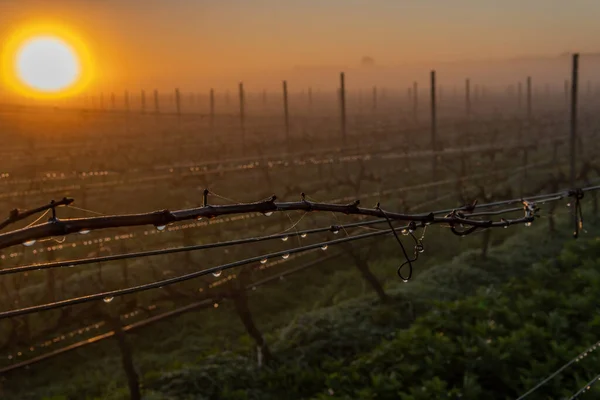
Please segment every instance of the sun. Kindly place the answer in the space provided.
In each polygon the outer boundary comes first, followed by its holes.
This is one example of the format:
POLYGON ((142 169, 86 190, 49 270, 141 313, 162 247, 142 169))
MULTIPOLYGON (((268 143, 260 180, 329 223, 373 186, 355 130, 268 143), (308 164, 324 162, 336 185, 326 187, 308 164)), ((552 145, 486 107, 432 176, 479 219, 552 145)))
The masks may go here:
POLYGON ((80 74, 81 64, 80 66, 79 58, 72 47, 60 38, 51 36, 45 36, 31 39, 22 45, 16 55, 15 65, 18 78, 32 89, 47 93, 55 93, 66 89, 74 84, 77 80, 80 74))
POLYGON ((53 99, 72 96, 81 92, 90 84, 93 74, 93 64, 88 47, 80 37, 63 25, 34 23, 16 30, 3 44, 1 58, 0 71, 5 85, 17 93, 29 97, 44 99, 53 99))

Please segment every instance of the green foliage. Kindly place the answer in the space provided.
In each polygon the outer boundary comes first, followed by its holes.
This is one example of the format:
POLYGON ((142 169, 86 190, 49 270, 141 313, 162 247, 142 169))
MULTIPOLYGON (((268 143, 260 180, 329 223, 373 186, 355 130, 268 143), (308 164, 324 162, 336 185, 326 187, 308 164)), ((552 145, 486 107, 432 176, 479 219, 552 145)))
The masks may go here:
MULTIPOLYGON (((508 238, 500 247, 491 249, 486 260, 469 249, 450 261, 440 262, 435 258, 425 259, 417 267, 415 280, 405 284, 396 279, 388 279, 384 284, 391 301, 382 304, 358 282, 356 270, 345 268, 346 258, 325 268, 291 277, 278 285, 251 292, 251 306, 276 358, 275 364, 257 367, 254 343, 230 314, 231 306, 224 302, 217 312, 192 313, 131 335, 137 351, 134 355, 147 399, 411 399, 498 399, 515 398, 573 357, 586 346, 598 340, 593 333, 600 324, 596 311, 600 286, 600 239, 570 241, 567 236, 550 236, 535 227, 508 238)), ((71 368, 58 359, 42 365, 30 378, 42 383, 47 370, 71 374, 66 385, 64 377, 42 387, 46 395, 62 395, 66 398, 91 398, 116 399, 127 398, 127 392, 113 344, 107 342, 85 352, 86 362, 79 357, 71 368)), ((542 388, 532 399, 554 398, 572 393, 595 374, 594 366, 599 359, 592 354, 542 388)), ((379 276, 391 276, 396 266, 385 245, 380 252, 385 256, 370 265, 379 276)), ((21 392, 15 399, 40 398, 35 391, 21 392)), ((437 254, 435 236, 427 247, 437 254)), ((11 390, 21 380, 15 380, 6 387, 11 390)))

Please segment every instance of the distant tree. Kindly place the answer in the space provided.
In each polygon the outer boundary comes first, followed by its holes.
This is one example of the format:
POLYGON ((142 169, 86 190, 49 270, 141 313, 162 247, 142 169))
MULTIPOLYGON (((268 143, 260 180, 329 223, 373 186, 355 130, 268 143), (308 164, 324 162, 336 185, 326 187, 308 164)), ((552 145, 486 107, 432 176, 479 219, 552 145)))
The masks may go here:
POLYGON ((372 57, 368 56, 363 56, 361 60, 361 66, 366 67, 371 67, 375 65, 375 61, 372 57))

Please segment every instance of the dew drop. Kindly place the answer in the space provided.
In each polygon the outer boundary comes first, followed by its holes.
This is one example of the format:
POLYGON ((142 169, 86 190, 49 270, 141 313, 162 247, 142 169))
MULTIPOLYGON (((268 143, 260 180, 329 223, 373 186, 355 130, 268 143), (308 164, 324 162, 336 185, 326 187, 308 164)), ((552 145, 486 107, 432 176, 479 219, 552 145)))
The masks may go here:
POLYGON ((90 230, 81 230, 79 233, 83 235, 89 234, 90 232, 90 230))
POLYGON ((114 297, 106 297, 102 300, 106 303, 109 303, 113 301, 114 297))
POLYGON ((400 232, 404 235, 405 235, 405 236, 409 234, 409 230, 408 229, 404 229, 400 232))
POLYGON ((338 234, 339 232, 339 230, 337 229, 335 229, 331 232, 334 234, 338 234))
POLYGON ((156 226, 156 229, 159 231, 164 231, 166 227, 166 225, 159 225, 161 226, 156 226))
POLYGON ((269 217, 273 215, 273 212, 271 211, 267 211, 269 212, 264 212, 263 215, 267 217, 269 217))
POLYGON ((214 303, 213 306, 214 308, 218 308, 219 306, 219 304, 218 303, 214 303))
POLYGON ((267 258, 264 258, 260 260, 261 265, 262 264, 266 264, 268 260, 267 258))
POLYGON ((506 225, 505 224, 504 229, 507 229, 508 227, 508 225, 506 225))
POLYGON ((567 205, 567 207, 571 207, 571 203, 567 203, 566 207, 567 205))
POLYGON ((291 256, 289 255, 291 254, 287 253, 282 255, 282 259, 287 259, 291 256))
POLYGON ((31 241, 27 241, 23 243, 24 246, 29 247, 35 244, 36 242, 36 240, 29 240, 31 241))
POLYGON ((529 227, 533 224, 531 222, 527 222, 525 225, 527 227, 529 227))
POLYGON ((76 266, 73 264, 69 265, 67 265, 67 268, 73 268, 76 266))
POLYGON ((405 283, 406 283, 409 281, 406 279, 401 280, 405 283))
POLYGON ((285 242, 286 241, 290 238, 287 236, 283 237, 280 239, 285 242))
POLYGON ((222 270, 219 270, 214 272, 211 274, 215 277, 220 277, 222 273, 222 270))
POLYGON ((302 233, 301 236, 301 238, 306 238, 307 236, 307 234, 306 233, 302 233))
POLYGON ((324 251, 328 249, 328 245, 326 244, 322 246, 321 245, 321 249, 324 251))

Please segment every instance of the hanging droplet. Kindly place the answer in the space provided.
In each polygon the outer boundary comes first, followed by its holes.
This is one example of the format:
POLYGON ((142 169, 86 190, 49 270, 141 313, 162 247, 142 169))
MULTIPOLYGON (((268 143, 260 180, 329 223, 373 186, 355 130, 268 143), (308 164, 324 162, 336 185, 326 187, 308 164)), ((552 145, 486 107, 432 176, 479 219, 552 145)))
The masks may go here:
POLYGON ((504 229, 507 229, 508 227, 508 225, 506 225, 505 224, 504 229))
POLYGON ((69 265, 67 265, 67 268, 73 268, 76 266, 73 264, 69 265))
POLYGON ((222 270, 218 270, 212 273, 214 277, 220 277, 222 273, 222 270))
POLYGON ((406 283, 410 280, 406 279, 401 280, 404 282, 402 283, 406 283))
POLYGON ((571 203, 569 203, 571 202, 567 203, 566 207, 567 205, 567 207, 571 207, 571 203))
POLYGON ((260 260, 261 265, 262 264, 266 264, 268 260, 267 258, 264 258, 260 260))
POLYGON ((214 308, 218 308, 219 306, 219 304, 215 302, 213 305, 214 308))
POLYGON ((414 229, 410 228, 409 227, 409 231, 408 229, 409 233, 413 233, 416 231, 414 229))
POLYGON ((307 234, 306 233, 302 233, 301 236, 301 238, 306 238, 307 236, 307 234))
POLYGON ((27 241, 23 243, 24 246, 29 247, 35 244, 36 242, 36 240, 29 240, 31 241, 27 241))
POLYGON ((91 233, 90 232, 90 230, 81 230, 79 233, 83 235, 91 233))
POLYGON ((269 217, 273 215, 273 212, 271 211, 267 211, 269 212, 264 212, 263 215, 267 217, 269 217))
POLYGON ((158 231, 164 231, 166 227, 166 225, 162 225, 158 226, 155 226, 158 231))
POLYGON ((326 244, 322 246, 321 245, 321 249, 324 251, 328 249, 328 245, 326 244))
POLYGON ((418 248, 417 249, 418 253, 424 253, 425 249, 424 250, 424 246, 420 245, 416 247, 418 248))
POLYGON ((285 242, 286 241, 290 238, 287 236, 283 237, 280 239, 285 242))
POLYGON ((403 234, 401 235, 405 235, 405 236, 409 234, 409 233, 408 229, 402 229, 401 233, 403 234))
POLYGON ((529 227, 533 224, 530 222, 529 222, 525 223, 526 228, 527 227, 529 227))
POLYGON ((113 301, 114 297, 106 297, 102 300, 106 303, 109 303, 113 301))
POLYGON ((339 229, 335 229, 333 230, 332 231, 333 234, 338 234, 339 233, 339 229))
POLYGON ((287 253, 282 255, 282 259, 287 259, 291 256, 289 255, 291 254, 287 253))

